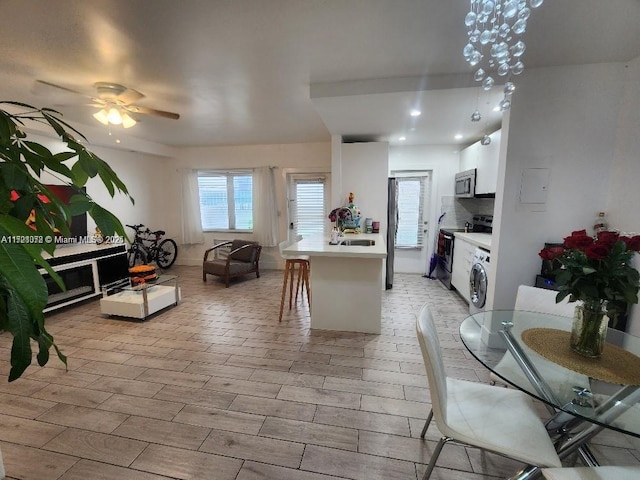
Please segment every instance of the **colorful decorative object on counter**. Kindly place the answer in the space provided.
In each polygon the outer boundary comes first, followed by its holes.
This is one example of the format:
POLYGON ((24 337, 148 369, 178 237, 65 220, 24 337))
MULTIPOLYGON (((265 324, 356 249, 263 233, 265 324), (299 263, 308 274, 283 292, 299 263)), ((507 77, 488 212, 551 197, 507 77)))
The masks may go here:
POLYGON ((539 254, 543 260, 560 262, 561 267, 553 272, 559 291, 555 302, 561 301, 569 295, 569 302, 581 301, 575 311, 570 342, 571 348, 582 356, 595 357, 602 355, 608 320, 611 319, 615 323, 620 315, 626 314, 630 305, 638 302, 638 291, 640 287, 640 273, 630 264, 633 255, 640 250, 640 235, 629 237, 620 235, 616 232, 604 231, 599 233, 595 239, 587 235, 585 230, 579 230, 564 238, 564 246, 545 248, 539 254))
POLYGON ((355 197, 353 192, 349 192, 348 201, 346 205, 333 209, 328 216, 331 221, 335 222, 336 228, 345 233, 360 233, 360 228, 361 212, 358 206, 354 202, 355 197))

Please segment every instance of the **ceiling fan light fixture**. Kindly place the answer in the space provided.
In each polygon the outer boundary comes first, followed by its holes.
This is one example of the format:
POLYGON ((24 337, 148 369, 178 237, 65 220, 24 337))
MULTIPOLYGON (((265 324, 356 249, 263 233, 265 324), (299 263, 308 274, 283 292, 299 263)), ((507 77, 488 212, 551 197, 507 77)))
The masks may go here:
POLYGON ((137 122, 129 115, 125 112, 122 112, 121 116, 123 129, 124 128, 129 128, 134 126, 137 122))
POLYGON ((108 116, 108 112, 104 109, 102 109, 96 113, 93 114, 93 117, 101 123, 105 125, 109 124, 108 116))
POLYGON ((108 112, 107 116, 109 124, 118 125, 122 124, 123 120, 121 115, 118 109, 114 107, 111 107, 108 112))

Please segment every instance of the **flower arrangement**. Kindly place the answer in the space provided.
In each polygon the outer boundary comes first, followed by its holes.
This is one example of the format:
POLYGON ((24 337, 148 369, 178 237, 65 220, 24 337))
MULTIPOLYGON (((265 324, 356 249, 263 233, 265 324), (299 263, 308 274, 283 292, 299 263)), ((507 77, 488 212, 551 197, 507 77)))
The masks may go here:
POLYGON ((354 204, 354 193, 350 191, 347 205, 335 208, 329 213, 328 217, 330 221, 335 222, 337 229, 343 230, 346 228, 358 228, 361 217, 361 212, 357 205, 354 204))
POLYGON ((632 256, 640 250, 640 235, 631 237, 621 236, 616 232, 605 231, 598 233, 595 239, 587 235, 585 230, 579 230, 564 238, 564 245, 545 248, 539 254, 544 260, 560 262, 561 267, 553 272, 559 291, 556 297, 556 303, 569 296, 569 302, 582 301, 576 308, 569 341, 571 349, 583 356, 597 357, 603 354, 607 327, 610 320, 614 326, 619 316, 627 313, 629 306, 638 302, 638 291, 640 287, 640 274, 631 264, 632 256))
POLYGON ((579 230, 564 238, 564 247, 547 247, 538 254, 542 259, 560 262, 561 268, 554 271, 556 283, 560 290, 555 300, 559 302, 569 295, 569 302, 581 301, 594 307, 598 303, 602 308, 607 301, 607 310, 616 316, 625 312, 628 304, 638 303, 638 290, 640 286, 640 274, 631 264, 631 257, 640 250, 640 234, 632 237, 621 236, 616 232, 605 231, 598 234, 596 239, 587 235, 586 230, 579 230))

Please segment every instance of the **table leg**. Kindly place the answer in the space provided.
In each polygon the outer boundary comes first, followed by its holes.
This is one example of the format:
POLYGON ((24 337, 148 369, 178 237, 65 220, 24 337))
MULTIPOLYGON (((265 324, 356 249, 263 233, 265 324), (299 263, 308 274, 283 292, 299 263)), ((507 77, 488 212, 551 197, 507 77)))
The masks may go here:
MULTIPOLYGON (((586 443, 605 428, 602 424, 594 423, 579 432, 575 433, 576 428, 586 422, 586 420, 576 416, 571 415, 566 422, 554 425, 553 430, 561 433, 560 438, 555 442, 558 454, 562 460, 577 450, 584 464, 591 467, 600 465, 586 443)), ((541 397, 558 404, 552 392, 513 337, 510 328, 512 324, 506 323, 504 328, 500 333, 505 341, 510 352, 528 379, 541 397)), ((626 386, 595 409, 596 416, 594 420, 598 422, 608 423, 629 409, 640 400, 640 389, 636 386, 626 386)), ((541 468, 529 465, 510 478, 510 480, 532 480, 541 476, 541 468)), ((557 412, 551 405, 546 405, 548 410, 556 416, 567 415, 564 411, 557 412)))
MULTIPOLYGON (((527 378, 542 398, 547 400, 554 404, 559 405, 558 401, 550 388, 546 383, 530 361, 526 354, 513 337, 511 331, 512 323, 508 322, 503 323, 504 329, 499 332, 507 344, 508 349, 524 373, 527 378)), ((574 429, 568 425, 573 422, 577 422, 575 426, 584 422, 584 420, 554 408, 551 404, 545 403, 545 407, 553 415, 546 425, 555 425, 548 428, 549 432, 561 432, 562 436, 559 441, 574 429), (563 415, 567 417, 564 421, 558 422, 563 415)), ((586 466, 599 466, 598 461, 585 443, 587 439, 577 445, 578 453, 586 466)), ((535 478, 533 471, 521 479, 535 478)), ((576 451, 575 447, 572 451, 576 451)))
MULTIPOLYGON (((529 381, 534 387, 540 396, 548 401, 557 405, 558 402, 549 386, 544 381, 539 373, 535 368, 524 351, 513 337, 511 331, 512 323, 508 322, 503 322, 504 329, 499 332, 505 341, 508 349, 514 358, 516 362, 520 367, 529 381)), ((545 404, 550 413, 555 414, 556 410, 549 404, 545 404)))
POLYGON ((528 465, 507 480, 532 480, 542 478, 542 472, 540 467, 528 465))

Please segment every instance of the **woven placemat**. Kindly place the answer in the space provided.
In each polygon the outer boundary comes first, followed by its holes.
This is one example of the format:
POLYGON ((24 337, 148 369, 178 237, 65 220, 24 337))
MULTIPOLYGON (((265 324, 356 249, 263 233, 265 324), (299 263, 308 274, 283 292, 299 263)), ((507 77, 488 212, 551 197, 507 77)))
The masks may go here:
POLYGON ((540 355, 549 360, 571 370, 605 382, 627 385, 640 385, 640 357, 612 344, 605 344, 602 356, 597 358, 584 357, 571 350, 569 344, 570 332, 547 328, 534 328, 521 332, 522 339, 526 345, 540 355))

